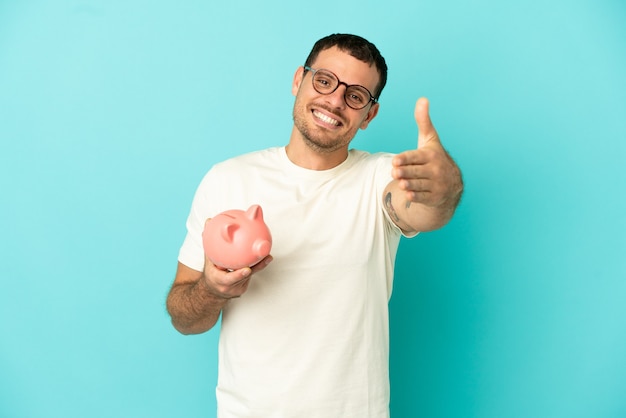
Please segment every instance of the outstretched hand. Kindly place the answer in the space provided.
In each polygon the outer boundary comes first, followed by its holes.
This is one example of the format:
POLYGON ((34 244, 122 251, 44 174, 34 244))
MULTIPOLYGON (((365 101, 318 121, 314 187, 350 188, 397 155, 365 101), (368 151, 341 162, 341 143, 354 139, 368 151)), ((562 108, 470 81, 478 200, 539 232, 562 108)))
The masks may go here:
POLYGON ((396 155, 392 162, 393 166, 392 175, 398 182, 400 189, 406 192, 407 207, 410 203, 418 203, 430 207, 441 207, 449 203, 455 207, 462 189, 462 183, 460 170, 442 146, 439 136, 431 121, 429 113, 429 101, 425 98, 420 98, 416 104, 414 115, 418 128, 418 134, 417 149, 409 150, 396 155))

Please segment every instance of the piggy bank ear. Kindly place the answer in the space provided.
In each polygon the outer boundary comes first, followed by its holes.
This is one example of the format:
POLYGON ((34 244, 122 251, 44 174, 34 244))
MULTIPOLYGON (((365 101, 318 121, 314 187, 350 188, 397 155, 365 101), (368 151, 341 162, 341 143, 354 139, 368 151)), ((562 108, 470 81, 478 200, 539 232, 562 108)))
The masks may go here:
POLYGON ((225 223, 221 228, 221 235, 224 240, 228 243, 232 243, 233 241, 234 234, 237 229, 239 229, 239 225, 232 223, 225 223))
POLYGON ((263 219, 263 215, 261 207, 258 205, 252 205, 246 212, 246 217, 251 220, 261 220, 263 219))

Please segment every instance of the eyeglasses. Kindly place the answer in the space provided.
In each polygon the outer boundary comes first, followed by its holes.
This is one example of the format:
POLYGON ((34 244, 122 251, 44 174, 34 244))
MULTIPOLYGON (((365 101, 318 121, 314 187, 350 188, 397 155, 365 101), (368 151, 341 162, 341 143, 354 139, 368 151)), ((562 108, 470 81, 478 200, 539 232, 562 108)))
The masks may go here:
POLYGON ((336 91, 340 84, 346 87, 344 95, 344 99, 347 105, 356 110, 364 109, 370 102, 376 103, 378 101, 373 96, 368 89, 360 85, 348 85, 347 83, 340 81, 336 75, 330 71, 325 69, 314 69, 308 66, 304 66, 305 71, 311 71, 312 75, 312 84, 314 89, 319 93, 325 95, 331 94, 336 91))

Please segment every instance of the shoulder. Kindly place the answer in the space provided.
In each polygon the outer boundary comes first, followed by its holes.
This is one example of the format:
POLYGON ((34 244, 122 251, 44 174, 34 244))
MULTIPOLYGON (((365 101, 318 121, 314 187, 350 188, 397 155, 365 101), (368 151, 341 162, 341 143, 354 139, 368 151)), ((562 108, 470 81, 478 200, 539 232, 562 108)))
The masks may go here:
POLYGON ((209 189, 220 190, 225 187, 230 187, 238 181, 257 177, 280 166, 281 162, 280 153, 280 148, 269 148, 261 150, 254 151, 236 156, 216 163, 205 173, 200 183, 199 188, 204 190, 209 189))
POLYGON ((360 166, 364 168, 369 167, 373 169, 386 168, 391 168, 391 162, 395 154, 390 153, 386 152, 381 152, 371 153, 363 150, 351 149, 350 154, 356 166, 360 166))
POLYGON ((208 171, 205 176, 205 180, 214 177, 218 177, 222 179, 226 176, 239 176, 246 172, 257 171, 264 168, 276 167, 280 161, 280 148, 268 148, 243 154, 215 163, 208 171))
POLYGON ((235 168, 238 169, 266 164, 270 165, 280 158, 280 148, 276 147, 254 151, 236 156, 215 164, 210 170, 227 170, 235 168))
POLYGON ((353 165, 355 174, 361 179, 368 179, 368 183, 373 187, 377 196, 382 196, 384 190, 393 179, 392 174, 392 160, 395 154, 386 152, 382 152, 370 153, 365 151, 355 150, 351 150, 352 157, 354 161, 353 165))

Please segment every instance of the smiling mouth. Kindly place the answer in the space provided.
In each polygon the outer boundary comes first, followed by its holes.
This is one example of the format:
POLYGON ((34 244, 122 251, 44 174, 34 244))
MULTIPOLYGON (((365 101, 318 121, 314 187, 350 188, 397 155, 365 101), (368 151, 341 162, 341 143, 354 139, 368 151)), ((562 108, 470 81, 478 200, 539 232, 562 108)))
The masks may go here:
POLYGON ((334 126, 341 126, 342 124, 340 121, 330 117, 316 110, 313 110, 312 112, 314 116, 315 117, 326 124, 334 126))

